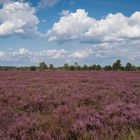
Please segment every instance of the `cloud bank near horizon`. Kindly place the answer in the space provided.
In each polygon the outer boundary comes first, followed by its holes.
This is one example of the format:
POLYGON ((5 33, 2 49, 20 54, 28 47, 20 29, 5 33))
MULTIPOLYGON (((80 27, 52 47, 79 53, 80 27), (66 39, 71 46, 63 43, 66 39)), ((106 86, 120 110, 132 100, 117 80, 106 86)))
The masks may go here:
POLYGON ((25 63, 27 65, 31 65, 33 64, 38 65, 39 62, 44 61, 48 63, 52 63, 58 66, 59 65, 66 63, 72 64, 75 62, 77 62, 81 64, 94 64, 95 62, 99 64, 104 65, 102 60, 106 60, 106 64, 110 64, 117 59, 121 59, 123 63, 130 62, 138 66, 139 66, 140 54, 139 56, 140 52, 139 53, 140 46, 139 48, 140 41, 132 40, 134 41, 126 42, 125 41, 118 43, 120 44, 112 42, 111 44, 109 43, 95 44, 90 46, 90 48, 86 47, 85 47, 82 49, 77 49, 69 51, 65 48, 66 49, 48 49, 37 51, 31 51, 26 48, 19 48, 18 50, 0 51, 0 64, 10 62, 12 65, 13 63, 16 64, 21 65, 25 63))

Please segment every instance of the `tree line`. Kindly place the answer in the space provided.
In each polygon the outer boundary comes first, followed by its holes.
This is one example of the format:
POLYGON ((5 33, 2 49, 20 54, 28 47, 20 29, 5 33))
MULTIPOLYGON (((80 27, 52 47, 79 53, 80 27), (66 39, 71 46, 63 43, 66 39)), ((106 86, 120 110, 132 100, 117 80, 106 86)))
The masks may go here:
POLYGON ((58 70, 73 71, 91 70, 107 70, 105 71, 114 70, 114 71, 118 70, 133 71, 140 70, 140 67, 138 67, 128 62, 124 67, 121 63, 121 60, 116 60, 112 65, 108 65, 103 67, 100 65, 98 65, 94 64, 89 66, 85 64, 85 65, 81 66, 76 62, 72 65, 68 65, 70 64, 66 63, 61 67, 54 67, 54 65, 52 64, 47 65, 47 63, 43 62, 39 63, 39 66, 26 66, 22 67, 8 66, 0 66, 0 71, 16 70, 27 70, 34 71, 41 70, 39 71, 48 70, 58 70))

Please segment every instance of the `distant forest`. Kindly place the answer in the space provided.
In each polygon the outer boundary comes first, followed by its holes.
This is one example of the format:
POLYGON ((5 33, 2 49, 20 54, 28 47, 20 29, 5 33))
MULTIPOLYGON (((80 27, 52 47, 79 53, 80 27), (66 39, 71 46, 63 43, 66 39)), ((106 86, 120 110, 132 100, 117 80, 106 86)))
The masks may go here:
POLYGON ((107 71, 112 70, 116 71, 117 70, 132 71, 136 71, 140 70, 140 66, 136 66, 128 62, 124 67, 121 63, 121 60, 116 60, 112 65, 108 65, 103 67, 100 65, 95 64, 91 65, 90 66, 85 64, 85 65, 81 66, 76 62, 72 65, 68 65, 70 64, 66 63, 61 67, 56 67, 52 64, 49 64, 49 65, 45 62, 43 62, 39 63, 39 66, 24 66, 20 67, 12 66, 0 66, 0 71, 17 70, 26 70, 24 71, 28 70, 33 71, 42 70, 40 71, 47 70, 59 70, 72 71, 76 71, 93 70, 105 70, 107 71))

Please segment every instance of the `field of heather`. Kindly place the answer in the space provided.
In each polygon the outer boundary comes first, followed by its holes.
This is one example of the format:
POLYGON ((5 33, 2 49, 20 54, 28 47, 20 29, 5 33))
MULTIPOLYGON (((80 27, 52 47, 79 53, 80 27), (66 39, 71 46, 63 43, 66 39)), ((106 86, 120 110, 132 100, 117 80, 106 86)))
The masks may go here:
POLYGON ((90 71, 78 72, 29 72, 18 71, 12 72, 0 72, 0 140, 139 140, 140 138, 140 72, 95 72, 90 71))

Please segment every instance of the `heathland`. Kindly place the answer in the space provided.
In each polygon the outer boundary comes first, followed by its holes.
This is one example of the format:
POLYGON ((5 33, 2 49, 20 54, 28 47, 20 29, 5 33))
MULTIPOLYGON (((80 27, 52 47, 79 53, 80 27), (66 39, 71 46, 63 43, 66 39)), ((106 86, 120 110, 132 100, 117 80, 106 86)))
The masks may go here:
POLYGON ((0 139, 3 140, 137 140, 140 136, 140 71, 1 71, 0 74, 0 139))

